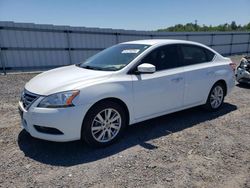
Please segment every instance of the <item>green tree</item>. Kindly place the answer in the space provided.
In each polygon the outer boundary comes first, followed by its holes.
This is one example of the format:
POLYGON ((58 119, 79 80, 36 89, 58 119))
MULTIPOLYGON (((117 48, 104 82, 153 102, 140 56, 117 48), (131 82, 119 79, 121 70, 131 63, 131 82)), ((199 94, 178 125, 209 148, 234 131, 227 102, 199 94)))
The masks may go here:
POLYGON ((237 30, 238 26, 237 28, 237 25, 235 21, 232 21, 231 24, 231 28, 233 31, 237 30))
POLYGON ((225 23, 226 24, 222 24, 215 26, 208 25, 210 26, 204 25, 201 26, 195 23, 188 23, 184 25, 183 24, 179 24, 163 29, 156 30, 159 31, 177 32, 189 32, 202 31, 206 32, 207 31, 250 31, 250 21, 248 24, 241 26, 242 25, 237 25, 235 21, 232 21, 231 24, 225 23))

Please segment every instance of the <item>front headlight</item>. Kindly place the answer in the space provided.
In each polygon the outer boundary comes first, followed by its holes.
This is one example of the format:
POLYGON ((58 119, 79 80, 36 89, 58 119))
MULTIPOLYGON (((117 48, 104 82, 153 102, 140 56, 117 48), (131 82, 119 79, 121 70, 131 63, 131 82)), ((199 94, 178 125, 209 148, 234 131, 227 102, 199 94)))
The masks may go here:
POLYGON ((74 91, 70 91, 62 92, 50 95, 46 97, 39 103, 38 107, 47 108, 53 108, 70 107, 75 105, 72 103, 74 99, 80 92, 79 90, 72 90, 74 91))

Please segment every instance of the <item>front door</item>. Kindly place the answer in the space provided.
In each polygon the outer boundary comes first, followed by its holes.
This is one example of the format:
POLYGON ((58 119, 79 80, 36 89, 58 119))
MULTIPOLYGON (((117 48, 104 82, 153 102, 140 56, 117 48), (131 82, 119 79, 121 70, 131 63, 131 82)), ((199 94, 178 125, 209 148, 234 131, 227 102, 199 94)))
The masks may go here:
POLYGON ((166 46, 160 47, 154 50, 144 57, 140 63, 148 63, 153 64, 156 68, 156 72, 151 74, 140 74, 132 76, 133 80, 134 102, 134 108, 135 116, 137 120, 143 119, 147 119, 147 117, 151 117, 163 114, 172 111, 181 107, 183 103, 184 86, 185 82, 182 67, 180 67, 179 54, 178 50, 178 46, 174 45, 168 45, 166 46))

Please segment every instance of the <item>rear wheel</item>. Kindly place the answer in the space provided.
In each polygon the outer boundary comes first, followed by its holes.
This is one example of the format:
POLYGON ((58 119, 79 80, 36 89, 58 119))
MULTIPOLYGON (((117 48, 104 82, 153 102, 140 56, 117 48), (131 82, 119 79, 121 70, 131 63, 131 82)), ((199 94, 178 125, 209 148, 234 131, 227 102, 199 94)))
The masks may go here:
POLYGON ((85 141, 90 145, 99 147, 106 146, 112 143, 118 139, 122 134, 126 125, 126 116, 122 107, 116 103, 111 101, 106 101, 98 103, 97 104, 93 106, 87 114, 83 124, 82 132, 82 136, 85 141))
POLYGON ((221 83, 216 83, 212 88, 207 99, 207 103, 206 101, 205 107, 207 110, 214 111, 218 110, 223 104, 225 95, 225 86, 221 83))

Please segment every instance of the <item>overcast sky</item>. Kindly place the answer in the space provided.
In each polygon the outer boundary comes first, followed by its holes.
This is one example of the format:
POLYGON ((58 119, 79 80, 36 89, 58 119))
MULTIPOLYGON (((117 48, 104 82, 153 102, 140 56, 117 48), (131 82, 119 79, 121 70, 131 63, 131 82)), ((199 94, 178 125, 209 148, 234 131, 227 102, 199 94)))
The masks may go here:
POLYGON ((154 30, 182 23, 182 24, 198 20, 198 24, 215 25, 227 22, 229 23, 234 20, 238 24, 245 24, 250 22, 250 0, 0 0, 0 21, 31 22, 33 23, 78 26, 122 29, 145 30, 154 30))

